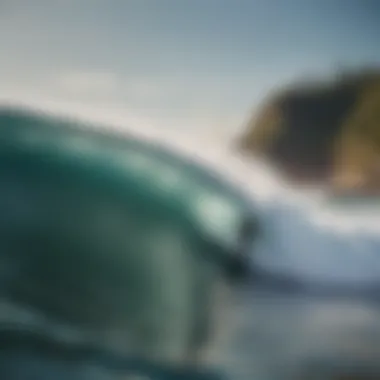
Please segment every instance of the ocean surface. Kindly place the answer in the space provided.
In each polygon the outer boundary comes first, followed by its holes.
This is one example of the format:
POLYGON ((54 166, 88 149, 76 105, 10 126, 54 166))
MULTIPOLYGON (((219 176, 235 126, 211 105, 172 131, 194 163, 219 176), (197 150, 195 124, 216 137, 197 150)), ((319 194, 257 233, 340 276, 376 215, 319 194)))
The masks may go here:
POLYGON ((237 297, 235 313, 238 329, 224 361, 227 370, 233 379, 285 380, 290 379, 329 379, 331 374, 352 372, 361 373, 380 371, 380 301, 375 290, 368 296, 366 291, 356 292, 361 289, 374 288, 380 289, 380 235, 378 231, 380 210, 367 204, 332 208, 330 203, 322 199, 306 202, 300 198, 291 200, 277 197, 263 207, 261 216, 266 228, 266 234, 252 252, 252 265, 260 264, 265 270, 295 279, 305 286, 297 291, 264 287, 259 284, 251 284, 237 297), (315 292, 307 292, 308 287, 315 292))
MULTIPOLYGON (((263 233, 252 250, 252 268, 259 266, 265 271, 292 278, 315 289, 319 287, 346 289, 360 289, 379 286, 380 280, 380 202, 359 202, 342 204, 331 202, 319 191, 308 189, 294 191, 277 178, 273 179, 266 169, 251 162, 243 162, 220 148, 214 149, 206 139, 191 142, 188 136, 173 135, 170 141, 166 138, 166 143, 183 150, 193 157, 202 157, 202 161, 226 174, 249 194, 260 219, 263 233)), ((380 370, 380 302, 356 293, 324 294, 288 291, 282 289, 266 288, 255 282, 238 292, 234 301, 234 321, 237 328, 230 344, 223 353, 223 367, 232 380, 247 380, 328 379, 327 375, 339 369, 362 371, 380 370)))
MULTIPOLYGON (((313 188, 293 189, 267 168, 256 162, 249 162, 234 158, 227 153, 216 150, 203 157, 203 161, 217 168, 233 180, 249 194, 261 221, 262 235, 252 250, 252 268, 259 266, 265 271, 298 281, 290 290, 270 288, 256 283, 250 284, 236 297, 235 318, 237 329, 230 345, 224 354, 224 366, 231 379, 238 380, 256 379, 261 380, 329 379, 332 374, 353 373, 360 374, 380 372, 380 202, 358 199, 351 202, 341 202, 328 198, 323 190, 313 188), (368 295, 366 289, 373 289, 368 295), (315 290, 308 293, 307 288, 315 290)), ((192 152, 186 144, 187 152, 192 152)))

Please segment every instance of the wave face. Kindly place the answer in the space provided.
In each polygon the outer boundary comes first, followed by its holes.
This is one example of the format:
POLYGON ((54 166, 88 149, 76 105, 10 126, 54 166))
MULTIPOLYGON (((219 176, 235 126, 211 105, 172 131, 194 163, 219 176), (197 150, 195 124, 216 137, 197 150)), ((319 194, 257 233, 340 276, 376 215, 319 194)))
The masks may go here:
MULTIPOLYGON (((377 286, 380 278, 380 213, 375 206, 332 208, 319 191, 295 192, 288 188, 278 179, 273 179, 259 163, 246 163, 232 155, 225 146, 207 149, 195 139, 185 138, 165 138, 166 144, 180 149, 191 157, 196 157, 203 165, 215 167, 248 193, 260 219, 263 234, 252 251, 252 265, 259 265, 265 272, 292 277, 309 286, 337 286, 354 288, 377 286)), ((331 297, 309 296, 297 294, 288 294, 260 288, 256 284, 237 294, 234 310, 236 330, 220 361, 233 379, 285 380, 296 373, 313 369, 313 373, 336 370, 336 365, 346 369, 375 370, 380 360, 380 309, 376 303, 360 297, 337 296, 331 297)))

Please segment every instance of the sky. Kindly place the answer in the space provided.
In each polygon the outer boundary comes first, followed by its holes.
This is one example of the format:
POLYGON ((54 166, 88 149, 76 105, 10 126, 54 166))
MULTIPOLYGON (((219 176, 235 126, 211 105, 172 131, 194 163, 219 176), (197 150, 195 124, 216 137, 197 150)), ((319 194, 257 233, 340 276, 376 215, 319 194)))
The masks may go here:
POLYGON ((375 0, 128 0, 2 0, 0 4, 1 96, 54 102, 86 110, 90 113, 106 115, 130 124, 147 125, 159 130, 178 130, 207 135, 209 139, 223 138, 239 132, 247 119, 272 88, 309 75, 327 75, 338 68, 380 63, 380 48, 378 42, 380 34, 380 4, 375 0))

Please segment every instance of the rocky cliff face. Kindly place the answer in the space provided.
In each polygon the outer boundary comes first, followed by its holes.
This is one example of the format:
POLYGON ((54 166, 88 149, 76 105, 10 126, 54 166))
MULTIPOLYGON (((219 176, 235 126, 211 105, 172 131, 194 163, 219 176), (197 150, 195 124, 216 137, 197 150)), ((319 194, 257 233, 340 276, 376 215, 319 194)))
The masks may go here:
POLYGON ((238 143, 238 148, 241 152, 251 155, 260 156, 279 169, 294 183, 330 183, 334 189, 375 189, 380 193, 380 68, 340 75, 330 83, 313 83, 297 85, 278 92, 266 100, 262 106, 248 124, 238 143))

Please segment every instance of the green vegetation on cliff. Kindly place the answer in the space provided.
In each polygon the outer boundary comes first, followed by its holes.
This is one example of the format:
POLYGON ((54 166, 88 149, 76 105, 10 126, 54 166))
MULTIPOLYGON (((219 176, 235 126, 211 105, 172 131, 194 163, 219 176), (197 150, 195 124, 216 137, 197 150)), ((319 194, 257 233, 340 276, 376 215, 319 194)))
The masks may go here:
POLYGON ((328 83, 301 83, 277 92, 265 101, 263 105, 249 122, 245 131, 238 143, 238 149, 242 152, 261 157, 279 169, 295 182, 316 182, 331 183, 340 188, 369 188, 380 190, 380 68, 378 69, 368 69, 340 74, 328 83))

